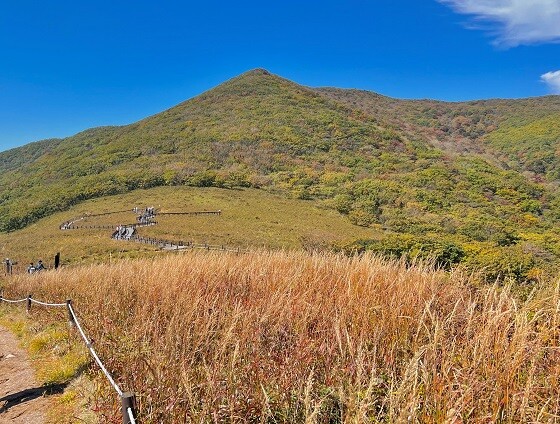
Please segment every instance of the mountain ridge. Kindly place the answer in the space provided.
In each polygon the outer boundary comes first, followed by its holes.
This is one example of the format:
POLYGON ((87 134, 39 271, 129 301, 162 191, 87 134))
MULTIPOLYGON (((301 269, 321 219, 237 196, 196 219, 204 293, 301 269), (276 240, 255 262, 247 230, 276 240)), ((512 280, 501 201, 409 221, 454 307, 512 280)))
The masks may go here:
POLYGON ((449 101, 432 98, 424 98, 420 99, 410 98, 398 98, 386 95, 373 91, 357 88, 342 88, 331 86, 326 86, 316 87, 300 85, 280 76, 276 75, 264 68, 254 68, 229 79, 215 87, 201 93, 183 101, 174 106, 141 119, 127 124, 119 125, 104 125, 96 127, 87 128, 71 136, 59 138, 51 138, 32 141, 21 146, 17 146, 0 152, 1 155, 7 152, 12 152, 22 148, 31 144, 49 142, 53 140, 64 140, 69 139, 90 131, 105 129, 115 129, 128 127, 132 125, 141 123, 152 118, 181 106, 200 97, 208 94, 227 83, 246 77, 255 76, 270 76, 291 83, 315 93, 323 93, 333 91, 371 95, 382 99, 394 102, 399 102, 416 103, 421 104, 426 102, 447 105, 467 105, 471 104, 476 105, 483 103, 515 102, 524 101, 538 101, 542 100, 551 101, 557 105, 560 111, 560 95, 549 95, 515 98, 498 98, 478 99, 459 101, 449 101))
POLYGON ((402 247, 384 247, 396 251, 420 236, 425 246, 436 241, 477 250, 484 244, 524 258, 528 249, 536 253, 528 263, 535 264, 534 257, 560 254, 555 228, 560 218, 555 168, 560 129, 555 124, 555 117, 560 111, 560 98, 460 103, 397 100, 367 91, 305 87, 259 68, 237 76, 210 90, 166 110, 129 125, 88 129, 71 137, 38 145, 38 150, 23 149, 0 154, 0 231, 13 231, 85 200, 149 187, 183 185, 199 187, 260 188, 304 200, 312 199, 346 216, 352 223, 384 233, 402 247), (535 133, 517 144, 525 136, 524 127, 535 133))

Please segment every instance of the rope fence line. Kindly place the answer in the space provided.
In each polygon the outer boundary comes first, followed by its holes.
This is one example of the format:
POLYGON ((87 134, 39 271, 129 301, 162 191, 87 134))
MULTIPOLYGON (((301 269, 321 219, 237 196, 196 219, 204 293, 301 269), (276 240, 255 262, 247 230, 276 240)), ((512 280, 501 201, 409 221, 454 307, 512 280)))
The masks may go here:
MULTIPOLYGON (((60 225, 60 229, 66 230, 67 229, 77 229, 81 228, 94 229, 102 229, 113 228, 113 226, 107 225, 74 225, 75 222, 89 218, 104 216, 115 214, 130 212, 130 210, 119 210, 121 211, 116 211, 101 213, 83 215, 83 216, 69 220, 65 222, 60 225)), ((157 215, 221 215, 222 211, 220 209, 216 211, 204 211, 182 212, 157 212, 157 215)), ((154 217, 156 214, 154 212, 154 217)))
POLYGON ((19 303, 25 302, 29 299, 27 298, 15 300, 4 299, 2 295, 0 295, 0 303, 3 302, 14 304, 19 303))
POLYGON ((158 212, 157 215, 221 215, 222 211, 220 210, 216 210, 218 211, 204 211, 184 212, 158 212))
POLYGON ((43 306, 52 307, 62 307, 67 306, 67 303, 51 303, 43 302, 36 300, 32 298, 29 298, 32 303, 38 304, 43 306))
POLYGON ((62 230, 67 229, 74 225, 77 221, 83 220, 86 218, 82 217, 80 218, 78 218, 67 221, 61 224, 59 227, 62 230))
MULTIPOLYGON (((59 228, 63 230, 86 229, 115 229, 116 225, 75 225, 73 224, 66 226, 63 223, 59 228)), ((157 224, 157 221, 150 221, 150 223, 146 223, 142 224, 140 223, 124 224, 120 224, 120 226, 125 227, 135 227, 133 228, 155 225, 157 224)))
POLYGON ((114 380, 100 359, 87 336, 82 328, 73 308, 71 301, 67 301, 67 306, 72 318, 72 322, 75 324, 89 351, 110 383, 120 397, 123 397, 123 392, 114 380))
POLYGON ((27 302, 27 310, 29 313, 32 303, 48 307, 66 307, 68 312, 68 317, 71 325, 76 327, 87 348, 97 364, 113 388, 121 399, 121 405, 123 420, 123 424, 136 424, 136 398, 134 394, 127 392, 123 392, 109 372, 99 357, 92 345, 91 341, 87 336, 76 314, 72 305, 72 300, 68 300, 64 303, 54 303, 44 302, 33 299, 31 293, 27 298, 19 299, 6 299, 0 293, 0 303, 5 302, 11 304, 27 302))
MULTIPOLYGON (((70 229, 85 228, 103 228, 106 226, 75 226, 74 223, 81 220, 85 220, 87 218, 103 216, 121 213, 130 212, 129 210, 122 210, 120 211, 114 211, 102 213, 90 214, 86 214, 80 217, 71 219, 61 224, 59 227, 62 230, 70 229)), ((109 228, 113 228, 110 225, 109 228)))
POLYGON ((84 215, 86 217, 93 217, 109 215, 113 214, 130 212, 130 210, 121 210, 119 211, 113 211, 101 213, 92 214, 84 215))
POLYGON ((135 235, 126 240, 131 241, 158 246, 163 249, 170 250, 191 250, 196 249, 238 253, 244 252, 239 248, 234 248, 223 245, 198 244, 190 241, 185 242, 183 241, 173 241, 162 239, 152 238, 135 235))
POLYGON ((115 227, 112 225, 76 225, 72 224, 67 226, 61 225, 61 229, 67 230, 76 229, 112 229, 115 227))
POLYGON ((132 408, 128 407, 127 409, 127 413, 131 424, 136 424, 136 422, 132 408))

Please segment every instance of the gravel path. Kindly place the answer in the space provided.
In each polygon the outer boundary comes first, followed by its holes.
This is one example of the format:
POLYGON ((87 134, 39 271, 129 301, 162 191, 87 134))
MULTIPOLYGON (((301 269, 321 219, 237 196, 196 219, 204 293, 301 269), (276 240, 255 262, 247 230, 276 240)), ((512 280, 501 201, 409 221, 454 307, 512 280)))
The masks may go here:
POLYGON ((18 347, 17 339, 6 328, 0 327, 0 423, 44 424, 44 414, 49 402, 45 395, 58 391, 56 387, 40 387, 37 383, 26 353, 18 347))

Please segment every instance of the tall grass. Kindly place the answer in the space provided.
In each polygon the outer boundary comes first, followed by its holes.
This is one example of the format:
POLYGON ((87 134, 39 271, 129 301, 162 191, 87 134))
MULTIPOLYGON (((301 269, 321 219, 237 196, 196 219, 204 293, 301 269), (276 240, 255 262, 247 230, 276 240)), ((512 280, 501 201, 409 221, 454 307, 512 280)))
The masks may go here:
MULTIPOLYGON (((516 299, 510 287, 478 286, 460 272, 444 273, 420 263, 412 267, 371 256, 350 258, 333 254, 309 254, 302 252, 257 252, 239 256, 192 252, 182 255, 93 266, 12 279, 5 295, 33 293, 35 297, 54 301, 70 297, 100 353, 123 387, 139 394, 140 412, 144 423, 225 422, 303 422, 308 423, 419 422, 457 423, 466 422, 560 422, 560 285, 536 290, 525 300, 516 299)), ((108 388, 107 402, 115 401, 108 388)))

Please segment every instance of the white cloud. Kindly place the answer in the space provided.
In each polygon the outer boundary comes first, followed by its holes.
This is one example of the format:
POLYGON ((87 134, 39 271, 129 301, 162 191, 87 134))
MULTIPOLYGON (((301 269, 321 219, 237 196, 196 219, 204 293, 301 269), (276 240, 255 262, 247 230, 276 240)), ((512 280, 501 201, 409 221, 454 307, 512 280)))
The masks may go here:
POLYGON ((548 72, 542 75, 541 76, 541 81, 545 83, 549 86, 553 93, 560 94, 560 70, 558 71, 552 72, 548 72))
POLYGON ((472 28, 488 30, 495 38, 495 44, 506 47, 514 47, 520 45, 525 45, 550 42, 556 43, 560 42, 560 0, 437 0, 448 5, 458 13, 472 15, 474 19, 472 28))

